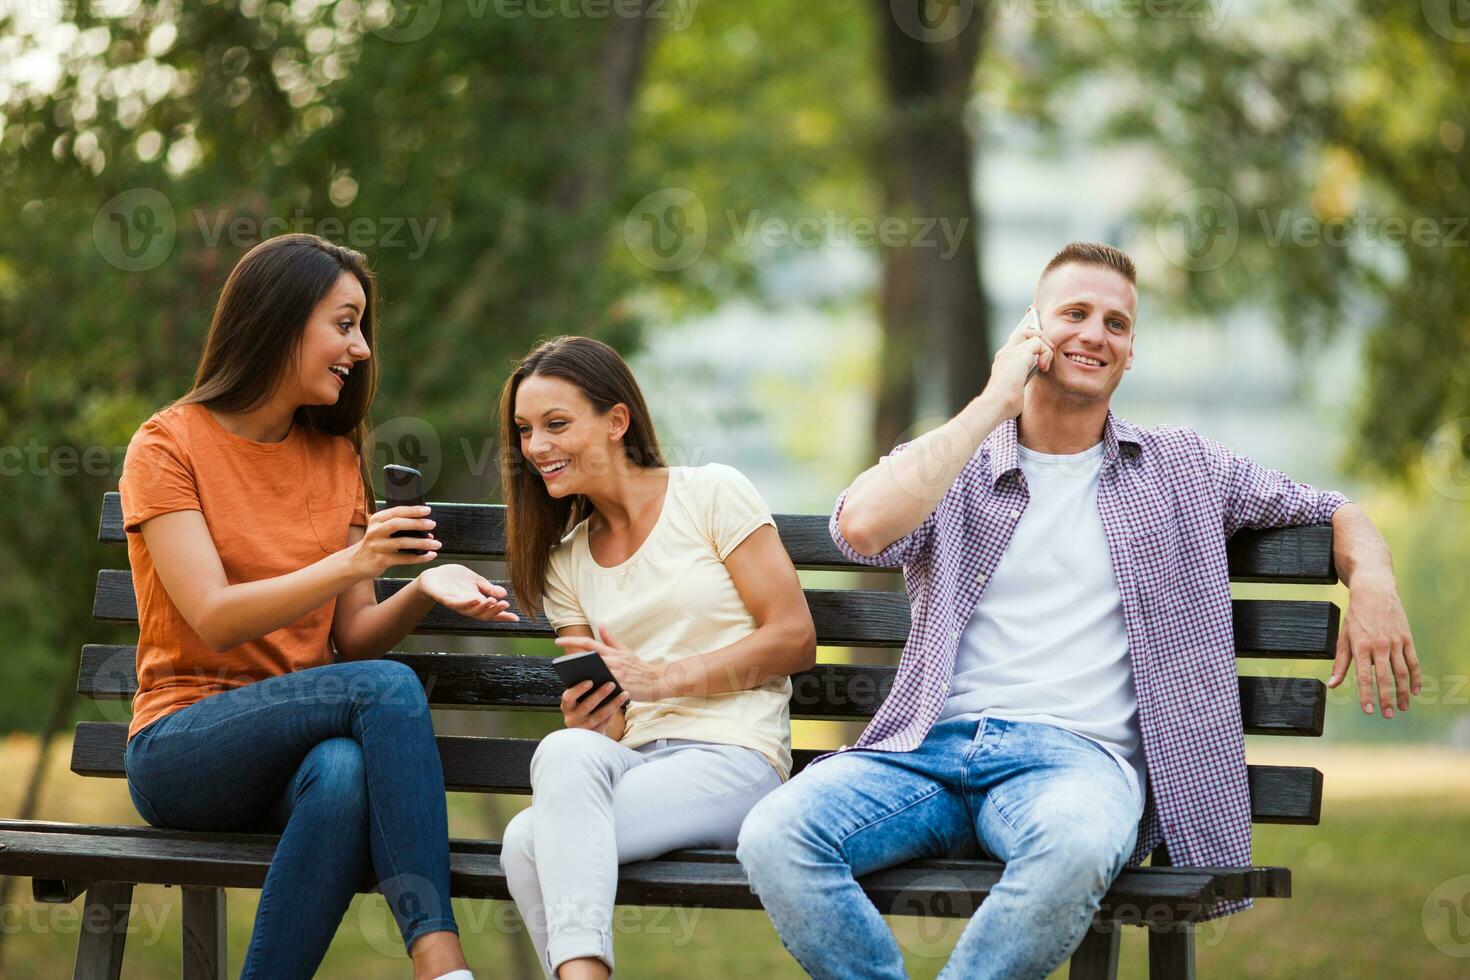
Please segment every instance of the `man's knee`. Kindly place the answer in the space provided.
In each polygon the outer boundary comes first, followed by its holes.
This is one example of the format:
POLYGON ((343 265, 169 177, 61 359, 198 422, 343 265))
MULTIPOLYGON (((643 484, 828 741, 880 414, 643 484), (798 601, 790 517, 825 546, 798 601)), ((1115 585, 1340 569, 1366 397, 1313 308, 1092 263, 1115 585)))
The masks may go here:
POLYGON ((770 880, 782 870, 791 868, 799 854, 816 843, 817 835, 809 823, 810 810, 804 805, 802 787, 791 782, 773 791, 757 803, 746 816, 738 834, 736 856, 754 885, 757 879, 770 880))
POLYGON ((1101 898, 1124 865, 1131 850, 1131 833, 1123 835, 1106 824, 1079 820, 1075 822, 1054 822, 1040 829, 1031 849, 1044 863, 1054 888, 1070 897, 1101 898))

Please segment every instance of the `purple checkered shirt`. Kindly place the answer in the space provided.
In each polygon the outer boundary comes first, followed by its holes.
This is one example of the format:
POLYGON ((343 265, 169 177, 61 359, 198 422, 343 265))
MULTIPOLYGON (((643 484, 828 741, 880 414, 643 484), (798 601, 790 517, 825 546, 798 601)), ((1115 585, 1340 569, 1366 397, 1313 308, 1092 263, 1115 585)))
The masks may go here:
MULTIPOLYGON (((1251 865, 1251 812, 1236 665, 1226 543, 1237 530, 1331 523, 1332 513, 1348 498, 1291 480, 1185 427, 1138 428, 1110 412, 1103 428, 1104 455, 1096 499, 1122 604, 1147 769, 1147 799, 1129 866, 1138 865, 1163 840, 1173 865, 1196 867, 1251 865)), ((987 437, 932 513, 918 528, 872 557, 858 554, 837 528, 847 491, 839 497, 829 525, 832 539, 850 560, 875 566, 902 566, 912 609, 911 626, 892 689, 854 748, 884 751, 912 751, 926 736, 948 697, 958 643, 1030 497, 1017 459, 1016 422, 1010 418, 987 437)), ((1201 921, 1251 907, 1248 899, 1217 904, 1201 921)))

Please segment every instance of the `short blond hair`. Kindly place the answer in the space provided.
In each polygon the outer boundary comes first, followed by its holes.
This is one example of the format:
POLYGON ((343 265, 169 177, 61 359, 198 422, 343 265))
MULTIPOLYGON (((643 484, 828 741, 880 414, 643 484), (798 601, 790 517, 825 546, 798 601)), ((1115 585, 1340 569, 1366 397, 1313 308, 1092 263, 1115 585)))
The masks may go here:
POLYGON ((1124 252, 1110 245, 1091 242, 1073 242, 1068 244, 1055 254, 1047 264, 1038 278, 1038 285, 1053 270, 1063 265, 1073 263, 1099 266, 1110 269, 1120 274, 1131 284, 1136 285, 1136 271, 1133 261, 1124 252))

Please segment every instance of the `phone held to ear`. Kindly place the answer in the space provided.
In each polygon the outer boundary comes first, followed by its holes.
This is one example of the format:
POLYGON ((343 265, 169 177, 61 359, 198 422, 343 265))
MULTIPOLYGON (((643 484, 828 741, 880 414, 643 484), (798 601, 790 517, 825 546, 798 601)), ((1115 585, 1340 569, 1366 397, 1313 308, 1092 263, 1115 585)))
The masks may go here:
MULTIPOLYGON (((1039 333, 1041 329, 1039 315, 1034 307, 1029 307, 1022 323, 1029 328, 1035 328, 1039 333)), ((1034 355, 1026 380, 1023 384, 1029 384, 1030 380, 1036 375, 1039 369, 1039 355, 1034 355)))
MULTIPOLYGON (((426 506, 422 475, 417 469, 391 464, 383 467, 386 507, 415 506, 426 506)), ((426 538, 430 535, 424 531, 400 531, 392 533, 392 537, 409 537, 426 538)), ((428 553, 424 550, 412 549, 400 549, 401 553, 421 556, 428 553)))
POLYGON ((618 697, 622 691, 610 669, 596 651, 581 651, 553 658, 552 665, 565 687, 569 689, 585 681, 592 681, 593 686, 579 699, 578 703, 593 695, 605 684, 614 683, 614 690, 593 709, 601 708, 609 699, 618 697))

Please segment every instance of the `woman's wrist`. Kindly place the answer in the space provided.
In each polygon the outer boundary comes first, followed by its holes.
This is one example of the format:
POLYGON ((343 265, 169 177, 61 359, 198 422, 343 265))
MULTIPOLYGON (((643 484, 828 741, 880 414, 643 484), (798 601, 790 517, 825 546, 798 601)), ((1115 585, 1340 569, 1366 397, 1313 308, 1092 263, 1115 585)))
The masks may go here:
POLYGON ((656 700, 687 696, 690 685, 690 678, 694 673, 694 666, 699 657, 691 657, 661 665, 656 668, 657 677, 655 682, 656 700))
POLYGON ((335 582, 341 587, 337 591, 344 591, 359 582, 374 577, 370 570, 365 570, 360 566, 361 552, 361 542, 355 542, 325 558, 324 563, 333 563, 332 571, 335 582))

